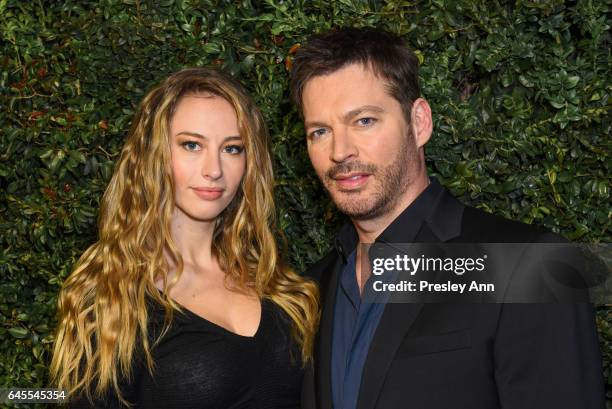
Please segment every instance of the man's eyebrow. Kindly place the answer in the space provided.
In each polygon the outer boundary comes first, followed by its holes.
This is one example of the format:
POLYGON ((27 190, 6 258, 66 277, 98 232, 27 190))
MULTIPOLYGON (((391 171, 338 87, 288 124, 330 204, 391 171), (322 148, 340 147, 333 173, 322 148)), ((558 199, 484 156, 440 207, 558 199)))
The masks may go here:
POLYGON ((381 113, 386 111, 382 108, 378 106, 369 105, 365 105, 360 107, 359 107, 348 112, 343 115, 344 120, 347 121, 359 115, 364 112, 370 112, 381 113))
MULTIPOLYGON (((186 131, 182 131, 178 133, 177 132, 176 136, 183 135, 185 135, 193 137, 200 139, 206 140, 209 138, 206 136, 196 132, 186 131)), ((223 139, 223 142, 231 141, 233 140, 237 140, 241 141, 242 139, 240 136, 236 135, 234 136, 228 136, 223 139)))
POLYGON ((321 127, 321 128, 329 126, 326 123, 318 121, 312 121, 310 122, 306 122, 304 126, 307 129, 311 127, 321 127))

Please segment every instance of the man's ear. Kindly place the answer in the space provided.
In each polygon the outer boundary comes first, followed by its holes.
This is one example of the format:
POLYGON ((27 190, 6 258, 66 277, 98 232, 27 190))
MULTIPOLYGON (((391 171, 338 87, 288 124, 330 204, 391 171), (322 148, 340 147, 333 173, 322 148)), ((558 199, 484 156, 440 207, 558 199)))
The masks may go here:
POLYGON ((427 101, 422 98, 418 98, 413 102, 411 112, 411 126, 417 147, 420 148, 424 146, 429 140, 431 136, 433 128, 431 109, 427 101))

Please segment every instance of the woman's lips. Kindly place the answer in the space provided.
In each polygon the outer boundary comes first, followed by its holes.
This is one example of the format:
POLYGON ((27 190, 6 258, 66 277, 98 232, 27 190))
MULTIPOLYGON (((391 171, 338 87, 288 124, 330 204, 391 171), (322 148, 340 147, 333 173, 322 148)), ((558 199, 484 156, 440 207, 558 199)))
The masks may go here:
POLYGON ((362 187, 368 180, 371 174, 359 173, 357 174, 352 174, 344 176, 338 176, 334 177, 335 181, 341 190, 353 190, 362 187))
POLYGON ((202 199, 207 200, 215 200, 219 198, 222 194, 224 189, 220 188, 192 188, 196 194, 197 195, 202 199))

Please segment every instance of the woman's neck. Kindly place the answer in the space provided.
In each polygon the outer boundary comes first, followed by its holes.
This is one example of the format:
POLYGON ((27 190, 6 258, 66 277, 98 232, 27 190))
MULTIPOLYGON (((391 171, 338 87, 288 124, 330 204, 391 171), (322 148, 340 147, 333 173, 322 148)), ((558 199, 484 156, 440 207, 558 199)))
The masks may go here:
POLYGON ((197 220, 190 217, 177 208, 171 222, 171 234, 178 251, 181 255, 185 264, 189 264, 198 267, 204 267, 209 266, 213 263, 212 248, 212 241, 215 225, 215 220, 207 221, 197 220))

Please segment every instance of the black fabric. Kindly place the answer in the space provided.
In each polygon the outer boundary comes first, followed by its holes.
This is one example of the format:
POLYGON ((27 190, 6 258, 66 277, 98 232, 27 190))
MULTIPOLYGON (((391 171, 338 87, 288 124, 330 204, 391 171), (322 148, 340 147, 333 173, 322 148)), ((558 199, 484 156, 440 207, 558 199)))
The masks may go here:
MULTIPOLYGON (((482 409, 552 409, 563 408, 604 409, 604 381, 593 307, 589 304, 431 304, 415 303, 411 304, 387 304, 371 343, 362 376, 357 409, 445 409, 449 408, 482 409)), ((439 184, 435 201, 414 242, 499 243, 559 242, 560 237, 548 232, 464 206, 439 184)), ((357 240, 353 226, 347 224, 338 235, 336 247, 305 274, 319 282, 322 301, 321 324, 315 344, 315 359, 304 379, 301 404, 304 409, 332 409, 330 381, 331 341, 336 290, 347 247, 354 247, 357 240)), ((404 219, 401 214, 386 230, 384 239, 388 242, 406 242, 403 227, 404 219)))
MULTIPOLYGON (((234 409, 251 408, 299 408, 300 390, 303 374, 300 350, 291 335, 289 319, 276 304, 265 299, 262 303, 261 322, 254 337, 237 335, 187 310, 182 313, 175 313, 170 329, 152 351, 155 367, 152 377, 140 359, 136 359, 133 381, 123 382, 122 393, 136 408, 234 409)), ((85 397, 73 402, 71 408, 123 408, 115 395, 110 394, 103 399, 99 399, 92 405, 85 397)), ((164 313, 162 308, 153 306, 150 310, 150 321, 151 341, 163 327, 164 313)))

